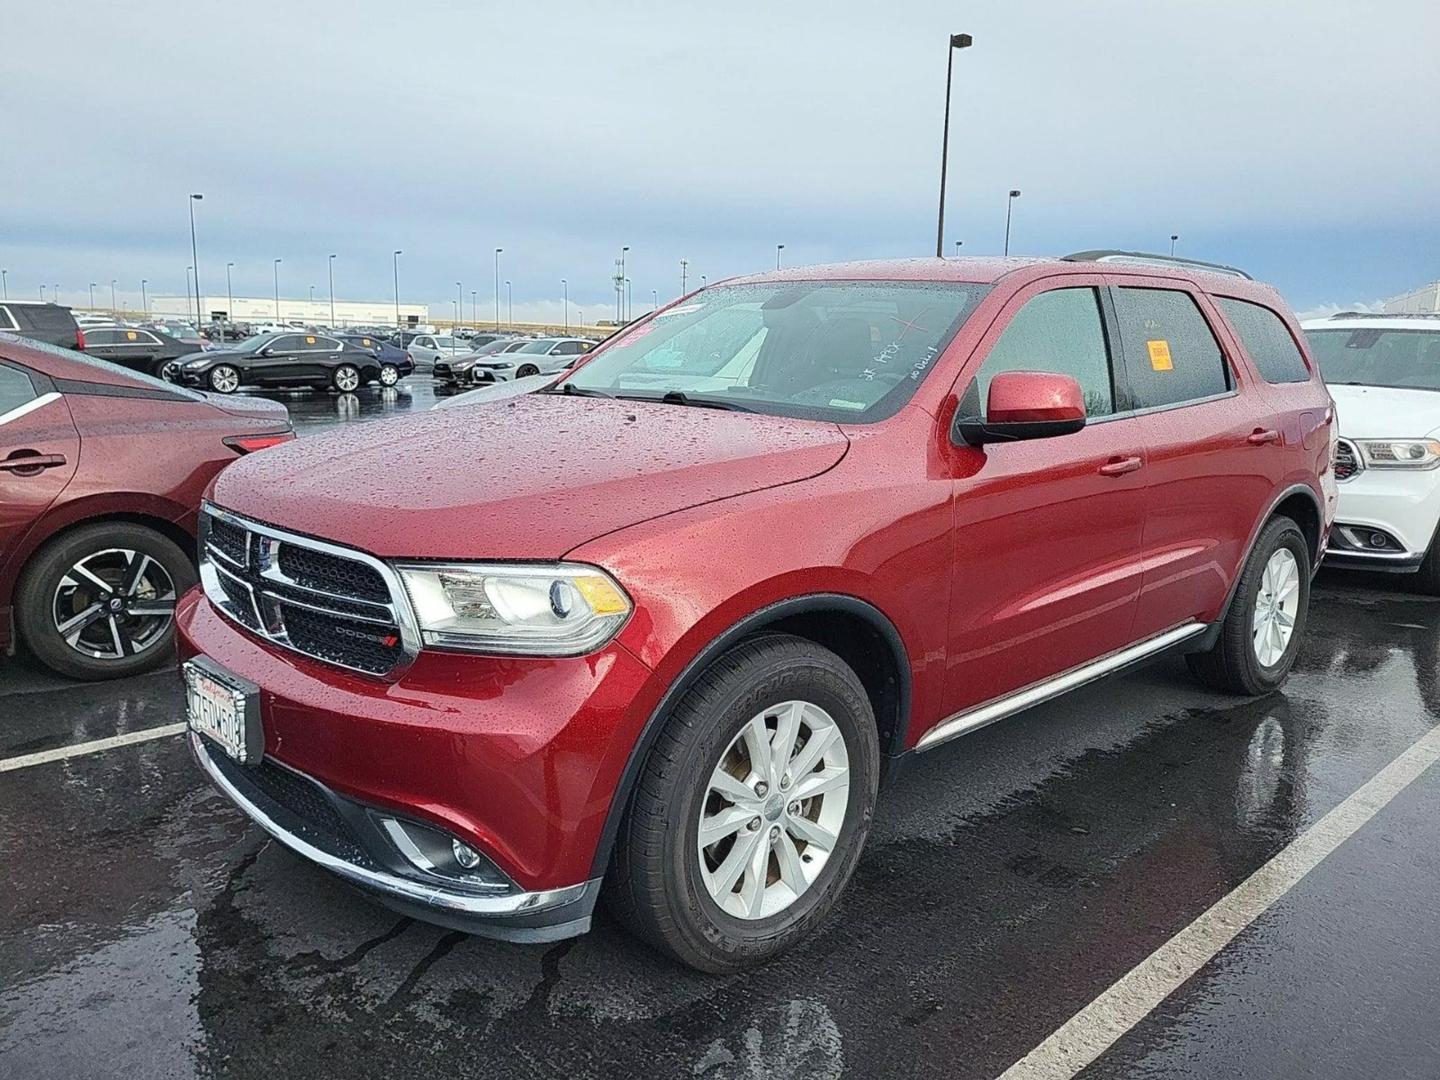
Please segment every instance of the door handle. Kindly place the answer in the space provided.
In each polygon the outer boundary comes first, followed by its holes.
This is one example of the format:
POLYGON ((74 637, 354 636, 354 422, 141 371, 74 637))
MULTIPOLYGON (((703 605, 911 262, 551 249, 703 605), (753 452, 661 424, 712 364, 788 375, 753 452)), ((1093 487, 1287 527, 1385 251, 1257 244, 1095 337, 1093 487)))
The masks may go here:
POLYGON ((1142 458, 1136 456, 1114 458, 1098 468, 1099 473, 1106 476, 1116 477, 1137 471, 1143 466, 1142 458))
POLYGON ((1257 429, 1247 437, 1247 443, 1254 445, 1263 445, 1279 441, 1280 437, 1279 431, 1272 429, 1257 429))
POLYGON ((38 472, 45 469, 66 465, 66 457, 62 454, 41 455, 32 453, 26 454, 22 451, 17 451, 15 455, 0 461, 0 470, 25 473, 32 472, 38 472))

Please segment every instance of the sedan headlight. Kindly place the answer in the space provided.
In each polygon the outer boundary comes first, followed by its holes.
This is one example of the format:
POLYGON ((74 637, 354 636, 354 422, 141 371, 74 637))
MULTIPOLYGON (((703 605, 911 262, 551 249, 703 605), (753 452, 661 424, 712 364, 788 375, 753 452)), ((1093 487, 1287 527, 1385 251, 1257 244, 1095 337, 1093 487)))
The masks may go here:
POLYGON ((632 610, 632 603, 615 581, 598 568, 573 564, 531 565, 509 564, 407 564, 396 567, 408 591, 424 644, 479 652, 547 656, 570 656, 588 653, 609 641, 619 630, 632 610))
POLYGON ((1433 469, 1440 465, 1440 443, 1432 439, 1388 439, 1384 440, 1361 440, 1357 442, 1367 465, 1372 468, 1390 468, 1433 469))

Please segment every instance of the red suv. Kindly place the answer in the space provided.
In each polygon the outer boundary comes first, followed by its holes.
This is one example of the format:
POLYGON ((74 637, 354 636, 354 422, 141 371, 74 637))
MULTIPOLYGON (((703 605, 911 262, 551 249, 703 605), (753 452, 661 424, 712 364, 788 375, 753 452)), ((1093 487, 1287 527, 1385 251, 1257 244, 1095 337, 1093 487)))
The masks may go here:
POLYGON ((419 918, 519 941, 545 940, 585 931, 600 893, 636 933, 689 965, 722 973, 768 957, 811 932, 833 907, 861 855, 882 774, 907 757, 1166 649, 1184 650, 1202 681, 1228 692, 1264 694, 1286 678, 1304 630, 1311 575, 1325 547, 1334 509, 1331 401, 1281 296, 1235 271, 1115 253, 1085 253, 1062 260, 919 260, 808 268, 727 281, 686 297, 623 331, 543 392, 341 432, 243 460, 218 478, 202 518, 202 589, 183 598, 178 614, 195 754, 214 782, 281 842, 419 918))
POLYGON ((195 582, 195 525, 202 493, 219 470, 243 453, 293 437, 285 407, 266 401, 214 404, 201 395, 65 350, 0 333, 0 655, 21 644, 51 669, 74 678, 95 679, 131 675, 160 666, 170 657, 177 597, 195 582))

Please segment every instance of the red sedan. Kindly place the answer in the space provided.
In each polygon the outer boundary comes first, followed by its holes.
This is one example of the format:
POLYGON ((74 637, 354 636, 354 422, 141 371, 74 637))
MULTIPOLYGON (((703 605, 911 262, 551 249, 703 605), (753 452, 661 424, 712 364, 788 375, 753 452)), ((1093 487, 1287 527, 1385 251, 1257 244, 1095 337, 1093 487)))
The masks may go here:
POLYGON ((171 655, 176 599, 195 582, 195 527, 202 492, 219 471, 242 454, 294 437, 283 405, 261 400, 226 400, 222 402, 65 350, 0 333, 0 652, 10 653, 19 643, 53 671, 83 680, 133 675, 160 666, 171 655))
POLYGON ((692 966, 723 973, 761 960, 810 934, 833 908, 861 854, 885 770, 955 737, 1170 648, 1185 652, 1199 679, 1229 693, 1266 694, 1284 682, 1303 639, 1311 575, 1324 550, 1334 511, 1331 400, 1279 293, 1229 268, 1093 251, 1058 260, 919 260, 798 269, 716 284, 638 321, 541 392, 335 434, 246 460, 217 479, 202 519, 202 585, 178 609, 195 752, 214 782, 282 843, 420 917, 517 940, 543 940, 584 931, 603 884, 614 911, 642 937, 692 966))

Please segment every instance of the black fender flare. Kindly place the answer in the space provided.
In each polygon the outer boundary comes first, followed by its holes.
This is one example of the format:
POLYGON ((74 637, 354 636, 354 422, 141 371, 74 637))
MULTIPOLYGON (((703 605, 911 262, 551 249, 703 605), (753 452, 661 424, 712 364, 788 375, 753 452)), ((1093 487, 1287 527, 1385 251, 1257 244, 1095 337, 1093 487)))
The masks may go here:
POLYGON ((884 639, 891 650, 897 671, 897 721, 889 746, 881 745, 882 755, 891 759, 904 753, 910 715, 912 675, 906 648, 896 627, 880 609, 866 601, 846 594, 819 593, 788 598, 755 610, 720 633, 693 657, 664 693, 646 721, 631 750, 617 786, 592 861, 592 878, 605 875, 614 844, 647 757, 672 707, 716 659, 745 638, 784 618, 823 610, 852 615, 864 620, 884 639))

